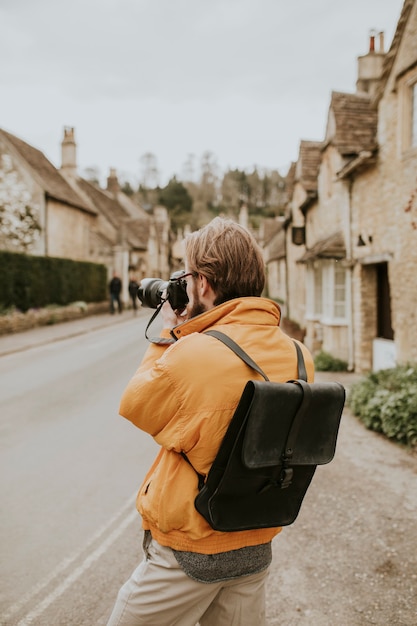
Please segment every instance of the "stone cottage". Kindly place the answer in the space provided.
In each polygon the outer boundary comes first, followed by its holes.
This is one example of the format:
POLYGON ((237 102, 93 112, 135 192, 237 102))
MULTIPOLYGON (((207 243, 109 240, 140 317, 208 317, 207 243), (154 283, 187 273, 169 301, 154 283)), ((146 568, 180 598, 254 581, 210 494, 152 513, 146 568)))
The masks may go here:
POLYGON ((78 194, 39 149, 36 149, 12 134, 0 129, 0 249, 37 255, 55 256, 77 260, 90 260, 90 251, 93 227, 97 217, 97 210, 89 201, 78 194))
POLYGON ((146 211, 121 191, 115 169, 110 170, 106 190, 78 176, 74 128, 64 128, 61 169, 56 169, 41 152, 10 133, 0 130, 0 248, 33 254, 91 261, 104 264, 107 268, 109 280, 114 272, 121 276, 123 284, 123 301, 129 302, 128 289, 129 277, 134 275, 137 280, 152 275, 168 278, 170 271, 169 261, 170 255, 169 218, 165 206, 146 211))
MULTIPOLYGON (((351 189, 351 233, 353 266, 352 279, 352 308, 354 316, 354 358, 356 370, 363 370, 385 368, 394 364, 417 360, 417 95, 417 1, 405 0, 390 49, 384 57, 376 84, 370 84, 370 94, 373 106, 377 112, 377 154, 364 154, 337 174, 351 189)), ((369 67, 363 68, 363 59, 359 59, 359 74, 369 67)), ((368 56, 373 56, 372 46, 368 56)))
MULTIPOLYGON (((288 287, 287 300, 288 318, 300 324, 300 320, 306 320, 307 313, 306 308, 306 290, 300 287, 306 285, 306 276, 305 265, 299 262, 306 250, 306 213, 316 205, 318 197, 318 175, 321 156, 322 143, 302 140, 300 144, 297 162, 293 165, 294 171, 293 175, 289 170, 290 182, 290 192, 286 218, 286 246, 288 267, 292 267, 287 280, 288 287)), ((312 231, 309 236, 313 237, 312 231)))
MULTIPOLYGON (((358 371, 374 370, 417 359, 417 334, 415 330, 417 298, 417 7, 415 0, 405 0, 394 38, 388 53, 384 52, 383 34, 379 34, 379 48, 377 52, 375 34, 371 34, 369 52, 358 59, 357 91, 353 94, 333 92, 329 108, 325 138, 320 149, 316 192, 310 180, 310 191, 294 185, 288 229, 292 224, 305 229, 305 250, 301 256, 295 248, 296 242, 287 234, 288 309, 292 318, 306 329, 305 343, 316 353, 322 350, 346 361, 350 369, 358 371), (294 290, 300 283, 299 264, 305 265, 305 314, 294 290)), ((302 172, 301 142, 296 171, 302 172)))
POLYGON ((348 362, 349 367, 353 369, 353 324, 351 302, 351 265, 352 253, 350 237, 351 211, 351 186, 337 174, 349 163, 365 152, 374 153, 376 149, 376 111, 372 108, 370 97, 365 94, 349 94, 334 92, 331 97, 325 139, 322 147, 317 182, 317 201, 305 208, 306 253, 297 261, 306 265, 306 343, 314 352, 320 349, 348 362))
POLYGON ((165 207, 155 207, 147 211, 121 191, 115 168, 111 167, 106 190, 78 176, 74 128, 65 128, 62 144, 62 158, 61 173, 66 179, 79 193, 96 207, 98 215, 92 236, 91 256, 107 265, 109 278, 116 272, 121 277, 123 285, 123 302, 129 301, 128 290, 129 276, 133 276, 138 280, 146 276, 168 278, 170 271, 169 261, 170 257, 170 220, 165 207))

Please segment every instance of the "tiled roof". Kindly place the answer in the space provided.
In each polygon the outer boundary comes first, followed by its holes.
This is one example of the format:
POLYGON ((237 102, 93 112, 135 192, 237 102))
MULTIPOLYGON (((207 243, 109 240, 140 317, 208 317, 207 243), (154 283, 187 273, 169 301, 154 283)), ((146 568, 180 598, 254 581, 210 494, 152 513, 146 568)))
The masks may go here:
POLYGON ((284 258, 285 258, 286 254, 285 237, 285 231, 282 227, 274 236, 270 241, 269 245, 265 248, 265 261, 266 263, 284 258))
POLYGON ((262 237, 263 245, 266 246, 279 231, 283 229, 284 223, 282 219, 270 218, 264 218, 262 221, 262 237))
POLYGON ((350 94, 337 92, 333 92, 332 95, 329 114, 333 113, 334 117, 334 131, 331 136, 327 138, 329 143, 335 146, 342 155, 346 156, 356 155, 363 151, 371 151, 376 149, 377 113, 376 109, 372 107, 370 97, 366 94, 350 94))
POLYGON ((94 184, 79 177, 76 182, 79 187, 81 188, 82 192, 86 194, 101 213, 105 216, 112 225, 117 227, 121 222, 123 220, 129 217, 127 212, 123 209, 119 203, 115 201, 111 195, 107 195, 107 193, 94 184))
POLYGON ((282 218, 266 218, 262 221, 262 225, 260 233, 262 242, 260 242, 263 248, 265 262, 267 263, 285 257, 286 253, 285 242, 285 220, 282 218))
POLYGON ((338 232, 330 236, 315 243, 314 246, 307 250, 303 256, 297 261, 302 263, 320 258, 344 259, 346 255, 345 245, 343 236, 341 232, 338 232))
POLYGON ((137 219, 132 219, 127 221, 128 232, 132 234, 135 238, 136 248, 140 248, 146 250, 148 246, 149 234, 149 220, 137 219))
POLYGON ((302 140, 300 142, 298 162, 296 168, 296 181, 300 182, 306 191, 311 191, 316 192, 317 190, 319 166, 320 166, 321 156, 323 146, 323 142, 319 142, 302 140))
POLYGON ((285 180, 285 185, 287 198, 290 200, 292 198, 294 187, 296 164, 295 162, 292 162, 286 175, 285 180))
POLYGON ((101 232, 97 230, 92 231, 92 236, 94 239, 98 244, 101 249, 107 249, 112 250, 114 245, 114 242, 112 241, 105 235, 101 232))
POLYGON ((131 218, 131 214, 116 200, 112 194, 83 179, 80 178, 76 181, 82 192, 87 195, 98 210, 113 226, 117 230, 121 229, 123 225, 127 226, 126 234, 127 240, 133 247, 147 249, 148 224, 146 219, 140 218, 136 220, 131 218))
POLYGON ((407 23, 416 0, 405 0, 402 9, 401 13, 390 48, 385 57, 383 69, 380 84, 375 97, 378 102, 382 96, 386 83, 392 70, 393 65, 399 49, 401 40, 403 36, 407 23))
POLYGON ((148 214, 143 207, 143 206, 134 201, 122 191, 117 191, 117 193, 114 193, 107 189, 113 196, 122 206, 130 215, 133 219, 140 218, 147 220, 150 218, 148 214))
POLYGON ((90 205, 84 201, 68 183, 65 179, 40 150, 36 149, 17 137, 1 129, 0 133, 3 137, 19 154, 22 159, 30 166, 44 190, 47 196, 51 198, 92 214, 96 214, 95 209, 90 205))

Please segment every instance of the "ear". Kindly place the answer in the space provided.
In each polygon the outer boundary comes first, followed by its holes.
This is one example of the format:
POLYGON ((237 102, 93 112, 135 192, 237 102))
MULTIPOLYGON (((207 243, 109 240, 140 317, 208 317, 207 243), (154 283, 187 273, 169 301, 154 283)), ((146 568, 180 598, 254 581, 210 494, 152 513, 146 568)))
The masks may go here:
POLYGON ((200 297, 202 297, 206 296, 210 287, 206 277, 201 274, 199 274, 197 278, 197 286, 200 297))
POLYGON ((197 287, 200 298, 207 305, 211 308, 215 299, 215 294, 213 290, 206 277, 200 274, 199 274, 197 278, 197 287))

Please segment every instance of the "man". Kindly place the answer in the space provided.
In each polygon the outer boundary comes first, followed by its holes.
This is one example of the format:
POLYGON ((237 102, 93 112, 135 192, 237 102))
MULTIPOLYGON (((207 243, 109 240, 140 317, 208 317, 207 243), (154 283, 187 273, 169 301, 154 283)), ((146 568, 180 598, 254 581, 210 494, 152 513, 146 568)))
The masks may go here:
POLYGON ((135 277, 133 275, 130 279, 128 286, 128 289, 132 304, 133 314, 136 315, 137 308, 137 304, 138 290, 139 285, 135 277))
MULTIPOLYGON (((175 626, 261 626, 265 624, 265 582, 271 559, 271 541, 282 529, 276 528, 224 533, 213 530, 193 506, 198 490, 196 472, 207 475, 248 378, 261 378, 222 343, 203 333, 209 329, 219 329, 240 345, 273 381, 281 382, 298 377, 295 343, 279 328, 280 310, 276 303, 260 297, 266 280, 262 252, 251 234, 241 226, 229 220, 215 218, 210 224, 188 236, 185 243, 185 276, 189 301, 185 312, 173 311, 167 301, 162 308, 164 328, 160 336, 173 342, 150 346, 140 366, 121 398, 120 413, 138 427, 150 434, 162 448, 145 478, 137 498, 137 507, 143 519, 145 558, 120 591, 108 626, 175 626), (192 466, 180 455, 186 454, 192 466)), ((313 364, 309 352, 302 346, 309 378, 313 377, 313 364)))
POLYGON ((117 309, 119 313, 122 313, 121 293, 122 287, 122 282, 116 272, 115 272, 109 284, 110 300, 110 310, 111 314, 115 314, 115 305, 117 305, 117 309))

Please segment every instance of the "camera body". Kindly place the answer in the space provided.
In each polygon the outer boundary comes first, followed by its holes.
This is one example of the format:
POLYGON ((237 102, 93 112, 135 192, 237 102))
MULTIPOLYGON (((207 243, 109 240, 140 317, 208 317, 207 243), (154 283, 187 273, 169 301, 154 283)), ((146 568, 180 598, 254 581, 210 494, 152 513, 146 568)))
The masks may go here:
POLYGON ((158 278, 144 278, 140 283, 137 294, 142 306, 154 309, 158 307, 162 300, 162 294, 166 289, 166 296, 173 310, 183 310, 188 302, 188 297, 186 291, 187 286, 186 281, 181 279, 185 272, 181 270, 172 273, 168 282, 158 278))

